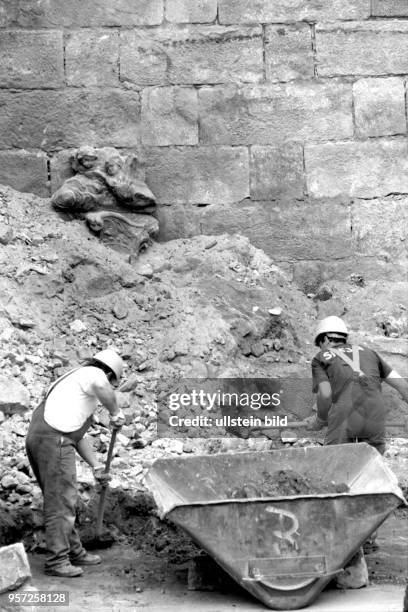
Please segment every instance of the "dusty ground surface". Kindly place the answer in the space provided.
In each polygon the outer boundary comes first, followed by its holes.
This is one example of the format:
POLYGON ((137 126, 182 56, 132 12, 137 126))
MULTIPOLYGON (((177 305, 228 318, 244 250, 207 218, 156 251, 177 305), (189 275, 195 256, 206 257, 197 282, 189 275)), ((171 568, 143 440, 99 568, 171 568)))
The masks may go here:
MULTIPOLYGON (((76 579, 64 580, 48 577, 42 573, 43 555, 29 555, 33 574, 33 582, 38 589, 51 590, 70 590, 70 612, 79 612, 83 610, 93 610, 115 612, 123 610, 149 610, 156 612, 161 610, 192 609, 211 611, 220 610, 249 609, 259 610, 266 609, 229 580, 225 580, 224 585, 211 593, 187 591, 187 563, 171 563, 167 558, 158 558, 131 546, 121 545, 101 552, 104 562, 102 566, 86 569, 86 576, 76 579)), ((383 612, 402 611, 403 588, 407 574, 408 518, 398 510, 390 516, 380 529, 378 537, 379 550, 366 556, 370 574, 370 584, 380 586, 380 593, 389 593, 389 607, 384 607, 383 612), (400 608, 392 607, 397 601, 401 602, 400 608)), ((371 599, 371 592, 367 590, 365 599, 364 593, 360 593, 359 612, 372 612, 375 601, 371 599)), ((339 595, 336 589, 328 587, 321 597, 329 608, 337 602, 339 595)), ((336 608, 344 612, 346 608, 336 608)))

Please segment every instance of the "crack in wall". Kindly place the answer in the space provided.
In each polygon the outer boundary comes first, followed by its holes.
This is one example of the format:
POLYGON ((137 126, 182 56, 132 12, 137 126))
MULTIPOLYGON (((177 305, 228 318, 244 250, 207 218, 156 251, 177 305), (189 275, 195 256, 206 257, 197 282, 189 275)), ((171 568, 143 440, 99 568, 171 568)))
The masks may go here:
POLYGON ((312 57, 313 59, 313 67, 314 77, 317 78, 319 77, 318 72, 317 45, 316 47, 316 24, 312 23, 314 24, 310 24, 311 38, 312 57))
POLYGON ((50 198, 52 194, 52 186, 51 182, 52 178, 51 167, 51 159, 49 155, 47 155, 47 164, 46 162, 47 168, 47 187, 50 198))

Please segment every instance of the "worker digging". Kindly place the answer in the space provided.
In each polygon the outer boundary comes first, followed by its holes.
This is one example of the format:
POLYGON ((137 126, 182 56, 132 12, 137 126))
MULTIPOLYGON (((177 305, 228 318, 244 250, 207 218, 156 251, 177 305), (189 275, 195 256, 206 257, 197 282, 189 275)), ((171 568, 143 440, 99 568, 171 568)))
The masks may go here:
POLYGON ((77 577, 83 574, 82 566, 97 565, 102 561, 99 556, 88 553, 83 547, 77 530, 74 524, 77 499, 75 451, 91 466, 96 481, 104 481, 107 477, 104 465, 97 463, 92 450, 84 435, 89 428, 99 400, 109 413, 111 426, 115 430, 124 424, 124 416, 118 407, 112 384, 118 384, 122 375, 123 367, 121 357, 111 349, 106 349, 98 353, 81 367, 70 371, 55 381, 47 391, 42 401, 33 414, 26 441, 27 454, 33 471, 44 495, 44 525, 48 554, 45 565, 45 574, 65 578, 77 577))

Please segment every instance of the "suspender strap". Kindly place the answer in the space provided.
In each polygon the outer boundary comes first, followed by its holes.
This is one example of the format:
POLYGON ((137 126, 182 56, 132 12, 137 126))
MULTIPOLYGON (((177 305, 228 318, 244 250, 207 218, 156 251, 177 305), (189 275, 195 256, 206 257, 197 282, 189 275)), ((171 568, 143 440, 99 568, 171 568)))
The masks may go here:
POLYGON ((342 359, 345 363, 351 367, 354 372, 364 376, 364 372, 360 368, 360 364, 359 345, 353 345, 352 347, 353 361, 343 352, 335 348, 330 349, 334 354, 342 359))
POLYGON ((60 377, 55 381, 54 381, 48 389, 46 393, 45 392, 44 400, 46 400, 50 394, 57 384, 58 384, 64 379, 77 370, 81 368, 77 367, 69 371, 60 377))

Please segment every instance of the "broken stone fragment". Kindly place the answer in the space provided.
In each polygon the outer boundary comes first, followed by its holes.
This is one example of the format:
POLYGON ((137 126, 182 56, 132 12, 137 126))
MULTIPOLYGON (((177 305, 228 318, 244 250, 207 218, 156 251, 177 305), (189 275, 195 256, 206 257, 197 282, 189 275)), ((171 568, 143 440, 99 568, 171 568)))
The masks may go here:
POLYGON ((330 300, 333 296, 333 292, 332 288, 327 285, 321 285, 318 289, 317 294, 316 292, 315 298, 321 301, 325 301, 330 300))
POLYGON ((269 314, 273 316, 280 316, 282 313, 282 308, 280 307, 275 307, 273 308, 268 310, 269 314))
POLYGON ((128 310, 123 304, 119 303, 116 303, 112 308, 112 312, 116 318, 116 319, 120 320, 126 318, 128 314, 128 310))
POLYGON ((3 489, 12 489, 16 488, 18 484, 19 484, 15 473, 10 473, 12 474, 7 474, 1 479, 1 483, 0 483, 3 489))
POLYGON ((15 590, 31 578, 31 572, 27 556, 24 547, 22 543, 16 543, 0 548, 0 593, 15 590))
POLYGON ((13 239, 14 235, 12 227, 8 226, 0 226, 0 244, 5 246, 9 244, 13 239))
POLYGON ((15 325, 23 329, 28 329, 33 328, 35 327, 35 323, 30 319, 22 318, 17 319, 19 320, 13 321, 14 326, 15 325))
POLYGON ((77 319, 76 319, 69 326, 72 332, 73 331, 75 333, 79 333, 83 332, 87 330, 87 326, 81 320, 77 319))
POLYGON ((0 409, 4 414, 9 415, 26 411, 29 407, 30 401, 30 396, 25 386, 15 379, 3 376, 0 376, 0 409))
POLYGON ((151 265, 147 263, 137 262, 134 267, 134 271, 142 276, 143 276, 147 278, 152 278, 153 276, 153 269, 151 265))
POLYGON ((265 348, 261 341, 257 341, 259 342, 254 342, 251 346, 251 352, 255 357, 259 357, 264 354, 265 350, 265 348))
POLYGON ((273 342, 273 348, 275 351, 279 351, 283 348, 282 343, 279 339, 275 339, 273 342))
POLYGON ((281 431, 281 441, 284 443, 290 444, 294 444, 298 439, 297 433, 292 430, 286 429, 285 429, 281 431))

